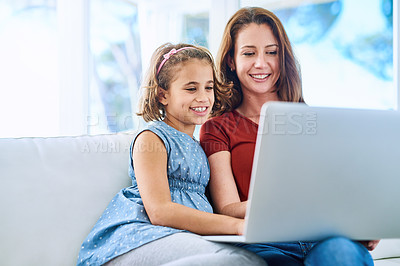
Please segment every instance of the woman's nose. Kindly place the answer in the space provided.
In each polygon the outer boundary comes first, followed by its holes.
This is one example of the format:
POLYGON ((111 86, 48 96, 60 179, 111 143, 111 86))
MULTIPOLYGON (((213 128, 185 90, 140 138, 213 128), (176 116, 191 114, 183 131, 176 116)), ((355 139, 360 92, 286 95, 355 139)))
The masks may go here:
POLYGON ((255 67, 260 68, 262 68, 266 66, 267 65, 267 61, 263 53, 260 53, 256 58, 255 67))

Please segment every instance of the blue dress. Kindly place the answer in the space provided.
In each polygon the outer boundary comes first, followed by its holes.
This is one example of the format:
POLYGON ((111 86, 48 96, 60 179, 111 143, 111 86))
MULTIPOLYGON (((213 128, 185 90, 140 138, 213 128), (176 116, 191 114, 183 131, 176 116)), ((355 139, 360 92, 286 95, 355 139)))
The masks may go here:
MULTIPOLYGON (((78 258, 77 265, 101 265, 118 256, 150 242, 175 233, 184 231, 168 227, 152 225, 146 213, 139 192, 132 163, 132 148, 135 141, 134 139, 131 146, 129 173, 132 180, 132 186, 122 189, 112 200, 83 243, 78 258)), ((177 130, 160 121, 149 123, 142 131, 149 130, 156 134, 164 143, 167 153, 167 173, 172 201, 196 209, 207 212, 213 212, 212 208, 205 195, 205 188, 208 183, 210 174, 208 160, 198 141, 193 139, 188 135, 177 130)))

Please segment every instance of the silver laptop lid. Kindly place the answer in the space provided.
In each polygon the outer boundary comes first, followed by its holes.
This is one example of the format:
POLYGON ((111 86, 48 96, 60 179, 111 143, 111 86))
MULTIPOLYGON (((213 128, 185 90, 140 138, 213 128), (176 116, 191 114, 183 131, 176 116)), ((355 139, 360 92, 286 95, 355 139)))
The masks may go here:
POLYGON ((303 104, 275 102, 265 104, 262 108, 255 152, 249 195, 249 202, 246 216, 245 235, 249 242, 265 242, 307 240, 316 240, 335 235, 341 235, 354 239, 375 239, 400 237, 400 113, 395 111, 360 110, 319 107, 309 107, 303 104))

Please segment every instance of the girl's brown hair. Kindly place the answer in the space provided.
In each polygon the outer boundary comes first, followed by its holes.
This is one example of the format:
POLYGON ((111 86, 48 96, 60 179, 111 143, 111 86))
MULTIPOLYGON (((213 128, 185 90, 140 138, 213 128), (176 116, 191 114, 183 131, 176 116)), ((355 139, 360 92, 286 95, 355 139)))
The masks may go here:
POLYGON ((158 96, 161 88, 165 90, 169 90, 170 84, 175 80, 180 67, 189 60, 194 59, 205 60, 212 68, 213 72, 215 101, 211 113, 212 116, 216 116, 222 114, 225 110, 230 109, 228 98, 232 95, 231 86, 221 82, 217 74, 216 69, 212 55, 206 48, 182 43, 174 45, 170 43, 166 43, 156 49, 152 56, 150 66, 141 87, 141 93, 137 115, 142 116, 146 122, 163 120, 165 116, 165 111, 164 107, 159 101, 158 96), (190 47, 194 49, 184 49, 170 56, 162 66, 158 74, 157 71, 164 58, 164 55, 168 53, 173 49, 177 50, 184 47, 190 47))
POLYGON ((235 71, 231 71, 228 64, 228 57, 234 58, 235 42, 240 31, 251 23, 255 23, 258 25, 265 24, 270 27, 278 43, 279 47, 280 75, 276 85, 276 91, 280 100, 290 102, 304 102, 302 91, 300 72, 300 67, 294 55, 289 39, 281 22, 275 14, 265 9, 257 7, 247 7, 239 10, 233 15, 226 25, 222 40, 217 57, 217 68, 223 82, 229 83, 233 83, 233 94, 228 105, 231 107, 228 111, 236 108, 241 104, 243 96, 242 91, 238 77, 235 71))

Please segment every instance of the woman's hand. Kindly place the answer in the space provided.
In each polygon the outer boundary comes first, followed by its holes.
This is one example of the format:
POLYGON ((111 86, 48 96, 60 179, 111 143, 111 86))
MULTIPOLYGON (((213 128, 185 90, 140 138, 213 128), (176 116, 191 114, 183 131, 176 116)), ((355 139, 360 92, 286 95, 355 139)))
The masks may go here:
POLYGON ((244 219, 240 219, 238 222, 237 229, 237 234, 239 235, 243 235, 244 231, 244 219))
POLYGON ((366 247, 369 251, 373 251, 376 247, 380 241, 381 240, 369 240, 367 241, 359 241, 362 245, 366 247))

